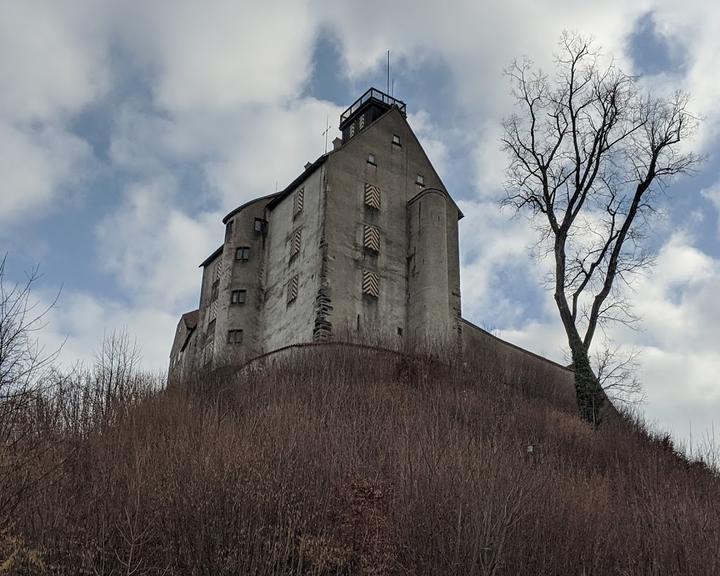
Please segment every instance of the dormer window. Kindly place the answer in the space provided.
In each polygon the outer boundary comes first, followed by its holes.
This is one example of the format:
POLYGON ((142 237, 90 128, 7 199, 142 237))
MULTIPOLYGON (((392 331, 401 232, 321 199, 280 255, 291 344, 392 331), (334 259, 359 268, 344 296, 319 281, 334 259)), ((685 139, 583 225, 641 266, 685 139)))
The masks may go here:
POLYGON ((419 185, 424 186, 425 182, 424 177, 422 174, 417 174, 416 180, 416 184, 419 185))
POLYGON ((372 153, 371 152, 368 156, 367 163, 376 166, 377 164, 375 155, 372 153))

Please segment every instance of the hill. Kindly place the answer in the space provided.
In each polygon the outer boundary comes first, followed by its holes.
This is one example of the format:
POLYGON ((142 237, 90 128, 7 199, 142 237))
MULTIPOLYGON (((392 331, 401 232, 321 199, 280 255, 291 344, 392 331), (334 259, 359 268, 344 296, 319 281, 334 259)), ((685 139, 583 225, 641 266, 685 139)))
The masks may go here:
POLYGON ((577 418, 572 393, 521 364, 500 370, 493 358, 480 356, 451 362, 355 348, 330 346, 279 356, 178 389, 156 391, 148 377, 116 370, 78 372, 54 384, 53 393, 28 402, 15 426, 32 421, 32 431, 3 447, 0 573, 35 574, 363 574, 720 575, 720 477, 705 465, 691 462, 674 452, 672 444, 630 418, 618 418, 594 432, 577 418), (3 508, 16 488, 25 487, 3 508))

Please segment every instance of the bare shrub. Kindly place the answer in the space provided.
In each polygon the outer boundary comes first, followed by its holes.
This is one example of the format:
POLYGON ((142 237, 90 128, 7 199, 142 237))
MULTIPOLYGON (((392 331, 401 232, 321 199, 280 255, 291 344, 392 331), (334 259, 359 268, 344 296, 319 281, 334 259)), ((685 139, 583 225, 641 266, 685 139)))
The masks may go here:
POLYGON ((46 429, 59 439, 45 457, 62 464, 62 474, 15 510, 13 533, 27 550, 37 551, 46 570, 64 574, 314 574, 487 574, 717 574, 720 570, 720 519, 716 512, 720 483, 717 473, 677 455, 672 446, 631 418, 615 418, 595 432, 574 414, 573 394, 554 393, 556 385, 535 367, 516 366, 509 379, 484 355, 453 360, 447 355, 410 363, 400 353, 333 345, 286 351, 239 371, 223 370, 183 388, 158 391, 153 378, 134 373, 126 392, 94 409, 93 399, 106 398, 107 386, 98 384, 99 371, 93 370, 53 388, 64 393, 45 400, 46 429))

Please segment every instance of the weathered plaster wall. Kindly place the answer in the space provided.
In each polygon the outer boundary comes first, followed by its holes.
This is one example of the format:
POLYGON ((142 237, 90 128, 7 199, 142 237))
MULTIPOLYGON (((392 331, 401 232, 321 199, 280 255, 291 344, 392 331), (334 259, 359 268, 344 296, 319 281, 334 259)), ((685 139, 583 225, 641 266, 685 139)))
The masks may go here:
POLYGON ((266 351, 293 343, 313 341, 316 299, 320 285, 320 245, 324 213, 322 209, 325 172, 325 165, 313 172, 298 188, 304 188, 304 208, 298 215, 294 215, 294 191, 268 212, 268 229, 266 240, 264 282, 264 305, 261 323, 263 330, 263 346, 266 351), (298 278, 298 291, 296 300, 287 303, 287 284, 296 274, 298 278), (296 230, 301 230, 300 250, 297 256, 290 258, 292 237, 296 230))
MULTIPOLYGON (((328 240, 328 283, 333 309, 330 316, 336 338, 370 335, 375 339, 397 341, 408 336, 408 260, 411 256, 408 209, 408 201, 427 187, 435 187, 446 193, 439 178, 403 117, 396 109, 392 109, 370 127, 343 144, 328 160, 327 236, 328 240), (362 270, 378 273, 380 281, 379 295, 377 299, 362 295, 362 270), (366 223, 380 230, 380 251, 377 255, 363 247, 363 227, 366 223), (381 207, 378 211, 364 206, 365 183, 377 186, 381 193, 381 207), (424 177, 424 183, 417 184, 418 173, 424 177), (393 136, 399 136, 400 144, 393 143, 393 136), (375 163, 368 162, 370 155, 374 156, 375 163)), ((443 251, 445 262, 433 262, 434 269, 428 273, 435 278, 433 298, 443 303, 433 308, 434 318, 445 318, 441 332, 446 333, 448 314, 452 314, 448 293, 454 289, 457 295, 453 303, 459 311, 459 266, 456 237, 451 248, 447 239, 457 228, 457 209, 447 196, 447 214, 443 213, 438 238, 445 247, 443 251), (455 221, 448 230, 446 222, 455 217, 455 221), (450 266, 448 274, 437 272, 450 266), (446 261, 455 258, 455 263, 446 261)), ((413 316, 416 326, 420 321, 413 316)))
POLYGON ((265 238, 263 233, 255 230, 255 220, 265 218, 265 208, 272 198, 262 198, 245 205, 226 222, 226 234, 221 259, 222 267, 217 304, 217 315, 215 335, 215 361, 217 365, 235 362, 249 355, 257 354, 262 348, 261 320, 263 305, 262 278, 265 256, 265 238), (246 290, 246 302, 242 304, 233 304, 230 299, 233 290, 246 290), (243 330, 243 338, 241 344, 227 342, 229 330, 243 330), (236 259, 236 251, 237 247, 249 247, 249 259, 245 261, 236 259), (232 222, 229 234, 227 225, 232 222))

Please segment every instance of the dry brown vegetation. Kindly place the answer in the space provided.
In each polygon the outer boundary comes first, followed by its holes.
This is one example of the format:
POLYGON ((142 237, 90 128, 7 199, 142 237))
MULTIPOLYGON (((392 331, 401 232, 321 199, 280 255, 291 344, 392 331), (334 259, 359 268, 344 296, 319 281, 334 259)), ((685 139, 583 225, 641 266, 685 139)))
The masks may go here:
POLYGON ((294 352, 247 367, 239 374, 228 371, 178 389, 160 391, 152 378, 117 369, 129 360, 112 349, 100 360, 101 368, 60 377, 21 407, 22 437, 0 447, 1 490, 26 485, 12 506, 0 510, 0 573, 130 575, 312 574, 655 575, 720 575, 720 479, 711 469, 678 456, 670 444, 630 419, 615 419, 594 432, 577 417, 573 391, 557 389, 547 377, 522 366, 502 367, 492 358, 480 355, 447 363, 350 348, 332 347, 294 352), (33 449, 33 459, 20 458, 25 444, 33 449))

